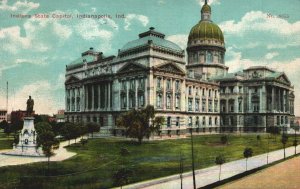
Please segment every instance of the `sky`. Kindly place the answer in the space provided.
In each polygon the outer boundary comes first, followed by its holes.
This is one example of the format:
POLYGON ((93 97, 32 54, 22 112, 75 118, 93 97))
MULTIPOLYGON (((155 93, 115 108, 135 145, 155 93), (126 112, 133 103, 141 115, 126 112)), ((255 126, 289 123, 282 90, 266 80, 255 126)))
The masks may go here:
MULTIPOLYGON (((78 0, 26 0, 13 1, 9 0, 0 0, 0 108, 6 108, 6 82, 9 82, 9 110, 26 109, 26 101, 30 94, 35 101, 35 112, 41 114, 51 114, 56 113, 58 109, 64 109, 64 96, 65 66, 82 55, 80 54, 92 47, 96 50, 103 52, 105 56, 117 55, 118 50, 129 41, 138 38, 138 34, 145 31, 154 26, 156 30, 166 34, 166 38, 176 43, 184 49, 186 48, 187 38, 190 30, 200 19, 200 11, 203 0, 88 0, 84 1, 78 0), (77 15, 99 15, 101 18, 78 18, 77 15), (21 14, 24 18, 18 18, 21 14)), ((212 10, 212 19, 214 23, 218 24, 224 33, 226 48, 225 63, 229 68, 229 73, 257 65, 264 65, 286 73, 295 88, 295 114, 300 116, 300 64, 300 0, 256 0, 252 1, 230 0, 209 0, 212 10)))

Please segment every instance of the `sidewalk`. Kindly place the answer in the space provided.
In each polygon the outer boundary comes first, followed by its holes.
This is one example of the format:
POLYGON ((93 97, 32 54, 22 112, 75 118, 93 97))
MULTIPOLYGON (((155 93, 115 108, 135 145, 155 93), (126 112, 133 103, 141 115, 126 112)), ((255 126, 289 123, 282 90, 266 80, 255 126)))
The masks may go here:
MULTIPOLYGON (((13 149, 8 149, 6 150, 1 150, 0 153, 0 167, 4 166, 17 165, 26 164, 30 163, 47 161, 49 160, 45 157, 35 157, 17 156, 7 155, 1 154, 1 153, 12 150, 13 149)), ((63 142, 61 142, 60 145, 59 149, 55 150, 54 152, 56 155, 50 158, 50 161, 61 161, 69 158, 75 155, 76 155, 76 153, 67 151, 64 147, 68 146, 69 144, 68 140, 63 142)), ((70 142, 70 144, 76 143, 75 142, 75 140, 73 138, 70 142)), ((77 142, 79 142, 81 138, 81 137, 77 139, 77 142)))
MULTIPOLYGON (((179 175, 172 175, 174 176, 165 177, 153 180, 138 183, 125 186, 122 188, 131 189, 136 189, 140 188, 149 189, 181 189, 181 184, 180 186, 181 181, 179 175)), ((195 171, 196 175, 196 184, 197 188, 201 187, 217 182, 219 178, 219 166, 213 166, 211 167, 195 171)), ((246 163, 245 159, 241 159, 223 164, 222 167, 221 180, 226 179, 241 173, 245 172, 246 168, 246 163)), ((248 159, 248 170, 250 170, 263 166, 267 164, 267 153, 263 154, 249 158, 248 159)), ((268 153, 268 159, 269 163, 271 163, 283 159, 284 157, 283 149, 275 151, 268 153)), ((192 172, 187 173, 183 174, 183 189, 192 189, 193 187, 192 172)), ((286 157, 294 155, 294 147, 286 148, 286 157)), ((297 153, 300 153, 300 144, 297 147, 297 153)))

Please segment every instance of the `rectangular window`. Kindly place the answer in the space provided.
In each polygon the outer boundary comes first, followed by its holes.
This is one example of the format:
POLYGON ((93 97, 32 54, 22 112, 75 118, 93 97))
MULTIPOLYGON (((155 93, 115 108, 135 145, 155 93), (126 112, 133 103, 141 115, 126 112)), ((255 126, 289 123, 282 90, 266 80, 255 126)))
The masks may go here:
POLYGON ((206 99, 202 99, 202 112, 205 112, 206 110, 206 99))
POLYGON ((192 100, 193 99, 189 98, 188 103, 188 110, 191 111, 192 111, 192 100))
POLYGON ((167 87, 166 85, 168 91, 169 90, 171 89, 171 80, 169 78, 167 81, 167 87))
POLYGON ((176 117, 176 126, 179 127, 180 125, 180 117, 176 117))
POLYGON ((175 85, 176 91, 179 91, 180 89, 180 81, 178 80, 176 80, 175 85))
POLYGON ((196 100, 195 105, 195 111, 199 111, 199 100, 196 100))
POLYGON ((161 87, 161 78, 157 78, 157 88, 160 89, 161 87))

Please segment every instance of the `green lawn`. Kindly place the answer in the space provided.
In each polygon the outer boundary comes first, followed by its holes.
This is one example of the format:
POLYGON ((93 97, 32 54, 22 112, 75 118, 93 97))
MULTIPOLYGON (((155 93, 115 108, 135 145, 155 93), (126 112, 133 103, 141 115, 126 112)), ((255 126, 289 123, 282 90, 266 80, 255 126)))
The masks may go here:
MULTIPOLYGON (((36 163, 28 165, 4 167, 0 168, 1 177, 0 178, 0 188, 13 188, 19 181, 21 176, 31 176, 22 180, 23 184, 27 182, 41 185, 35 185, 35 187, 52 188, 108 188, 113 186, 112 176, 114 172, 123 166, 133 170, 133 174, 130 179, 131 183, 179 173, 179 154, 182 153, 184 157, 184 171, 191 171, 191 155, 190 138, 185 139, 145 142, 140 146, 128 141, 123 141, 119 139, 91 139, 85 147, 75 145, 68 147, 68 150, 73 151, 79 154, 63 162, 51 162, 50 169, 52 177, 44 177, 47 163, 36 163), (129 156, 121 157, 119 152, 122 147, 127 148, 130 152, 129 156), (71 173, 82 172, 75 174, 71 173)), ((229 145, 222 145, 220 142, 220 135, 212 135, 208 136, 194 136, 195 161, 197 169, 214 165, 215 157, 219 154, 224 154, 228 162, 237 159, 243 158, 243 151, 245 147, 252 147, 255 155, 265 153, 267 149, 267 142, 266 135, 261 135, 261 141, 257 143, 256 135, 246 135, 242 136, 234 135, 229 135, 229 145)), ((282 148, 279 135, 276 140, 270 138, 270 150, 274 150, 282 148)), ((293 137, 289 137, 288 146, 292 145, 293 137)))
POLYGON ((12 133, 9 137, 2 131, 4 130, 0 129, 0 150, 5 149, 12 149, 13 140, 14 138, 13 139, 13 135, 12 133))

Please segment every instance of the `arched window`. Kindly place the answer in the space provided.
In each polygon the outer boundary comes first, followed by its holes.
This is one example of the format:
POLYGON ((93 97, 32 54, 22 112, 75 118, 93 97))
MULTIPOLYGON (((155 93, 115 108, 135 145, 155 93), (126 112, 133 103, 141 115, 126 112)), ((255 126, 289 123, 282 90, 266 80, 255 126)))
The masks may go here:
POLYGON ((215 125, 218 125, 218 117, 216 117, 215 120, 215 125))
POLYGON ((213 118, 209 117, 209 126, 213 125, 212 124, 212 119, 213 118))
POLYGON ((166 108, 170 109, 171 107, 171 95, 168 94, 167 97, 166 101, 167 107, 166 108))
POLYGON ((198 128, 199 126, 199 117, 197 115, 195 124, 198 128))
POLYGON ((171 117, 167 117, 167 127, 171 127, 171 117))
POLYGON ((203 116, 202 121, 202 125, 205 126, 206 124, 206 118, 207 117, 203 116))
POLYGON ((188 122, 188 126, 192 127, 192 117, 189 117, 188 122))
POLYGON ((180 108, 180 99, 179 95, 176 95, 175 102, 175 108, 178 109, 180 108))
POLYGON ((162 107, 162 96, 163 95, 159 94, 157 96, 157 107, 160 108, 162 107))
POLYGON ((212 63, 213 62, 213 58, 212 53, 208 51, 206 54, 206 62, 208 63, 212 63))

